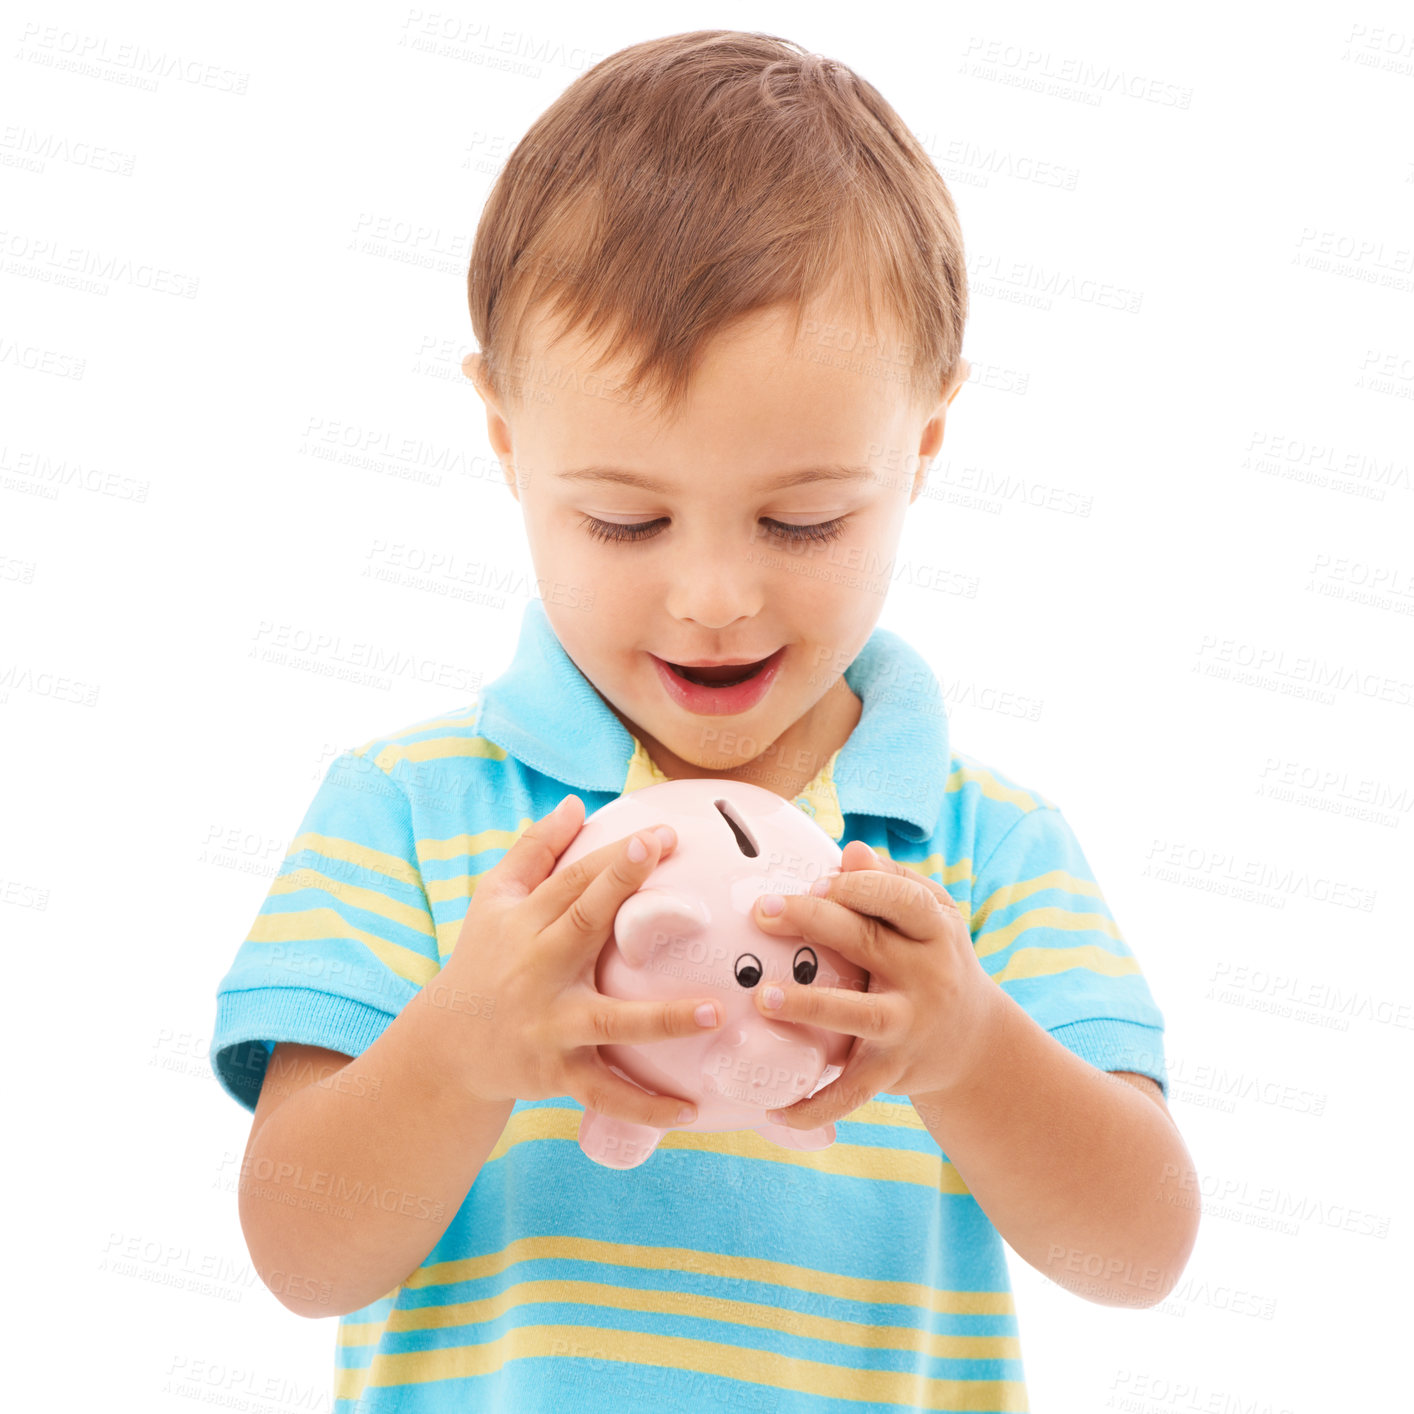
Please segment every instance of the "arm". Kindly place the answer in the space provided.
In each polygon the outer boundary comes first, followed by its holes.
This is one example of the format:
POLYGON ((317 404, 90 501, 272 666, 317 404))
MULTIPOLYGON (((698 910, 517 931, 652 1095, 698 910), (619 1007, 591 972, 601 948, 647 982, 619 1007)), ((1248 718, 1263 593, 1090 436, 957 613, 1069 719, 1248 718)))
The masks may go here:
POLYGON ((1149 1306, 1163 1299, 1178 1280, 1195 1244, 1200 1210, 1193 1162, 1156 1084, 1147 1077, 1099 1071, 1050 1036, 998 986, 986 1034, 973 1053, 980 1059, 949 1090, 909 1096, 918 1114, 1001 1235, 1033 1267, 1074 1293, 1104 1305, 1149 1306))
POLYGON ((279 1043, 272 1054, 257 1105, 240 1178, 239 1213, 251 1260, 262 1280, 290 1311, 312 1317, 348 1314, 385 1295, 417 1268, 445 1233, 504 1128, 515 1102, 485 1103, 454 1085, 448 1047, 463 1043, 447 1036, 448 1009, 431 1005, 424 987, 362 1055, 354 1059, 324 1048, 279 1043))

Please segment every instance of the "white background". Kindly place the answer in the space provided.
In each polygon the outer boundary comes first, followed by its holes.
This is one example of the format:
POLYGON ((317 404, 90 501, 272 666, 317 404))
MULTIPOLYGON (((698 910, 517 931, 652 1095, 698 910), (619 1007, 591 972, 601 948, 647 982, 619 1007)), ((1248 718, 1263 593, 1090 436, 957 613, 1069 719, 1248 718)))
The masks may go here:
POLYGON ((638 40, 703 27, 759 28, 846 62, 880 89, 932 152, 960 207, 974 301, 964 347, 975 374, 955 403, 928 495, 912 508, 882 621, 925 652, 947 690, 954 744, 1062 805, 1166 1017, 1172 1110, 1197 1163, 1208 1213, 1183 1282, 1160 1308, 1121 1312, 1074 1297, 1010 1256, 1034 1411, 1352 1410, 1400 1405, 1410 1260, 1406 1154, 1414 990, 1406 889, 1414 837, 1414 485, 1414 19, 1397 5, 1263 7, 1204 3, 1161 12, 1081 6, 932 7, 922 28, 891 7, 463 5, 442 12, 322 5, 24 7, 5 21, 0 137, 0 711, 6 759, 0 928, 11 967, 12 1063, 27 1138, 9 1164, 9 1286, 31 1317, 9 1379, 77 1382, 72 1407, 190 1408, 286 1381, 275 1410, 327 1408, 336 1323, 298 1321, 262 1287, 245 1256, 233 1185, 249 1117, 217 1087, 206 1058, 216 989, 334 752, 462 704, 508 662, 533 575, 516 505, 492 463, 481 405, 457 369, 471 339, 463 282, 471 237, 493 175, 528 125, 589 63, 638 40), (205 1361, 202 1401, 163 1391, 205 1361))

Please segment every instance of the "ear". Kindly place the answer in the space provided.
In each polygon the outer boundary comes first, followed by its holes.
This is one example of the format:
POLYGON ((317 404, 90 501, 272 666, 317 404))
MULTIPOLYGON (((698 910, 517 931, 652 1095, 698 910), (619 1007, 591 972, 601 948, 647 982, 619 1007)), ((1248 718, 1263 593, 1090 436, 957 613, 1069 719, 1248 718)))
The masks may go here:
POLYGON ((710 916, 704 904, 667 890, 642 887, 620 906, 614 922, 614 937, 621 954, 632 968, 641 969, 648 964, 656 950, 673 940, 688 940, 705 932, 710 922, 710 916))
POLYGON ((462 371, 467 378, 472 381, 478 392, 485 396, 483 389, 488 387, 485 371, 485 361, 483 355, 478 351, 472 351, 466 355, 461 364, 462 371))
POLYGON ((484 356, 479 351, 472 351, 462 361, 461 367, 465 376, 472 381, 486 408, 488 440, 500 463, 506 483, 517 501, 519 497, 514 459, 513 440, 509 423, 488 378, 484 356))
POLYGON ((954 381, 947 394, 946 399, 949 406, 963 385, 970 378, 971 365, 966 359, 960 358, 954 374, 954 381))

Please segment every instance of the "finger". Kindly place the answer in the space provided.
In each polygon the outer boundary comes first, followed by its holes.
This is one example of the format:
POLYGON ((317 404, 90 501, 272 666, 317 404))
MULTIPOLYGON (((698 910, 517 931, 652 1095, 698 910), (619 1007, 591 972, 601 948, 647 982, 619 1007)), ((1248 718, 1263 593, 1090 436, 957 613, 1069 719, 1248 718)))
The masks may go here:
POLYGON ((960 914, 956 901, 944 885, 916 868, 904 864, 878 852, 861 839, 848 842, 843 852, 843 867, 851 872, 863 869, 876 869, 883 872, 920 880, 945 909, 956 911, 960 914))
MULTIPOLYGON (((856 913, 887 923, 902 935, 916 941, 927 941, 936 936, 945 910, 942 903, 920 875, 870 868, 854 869, 820 880, 825 887, 823 894, 803 896, 813 903, 842 905, 856 913)), ((797 895, 797 911, 804 899, 797 895)))
POLYGON ((480 884, 481 888, 490 887, 495 896, 513 900, 527 896, 549 877, 559 858, 582 826, 584 805, 578 796, 570 795, 563 798, 556 807, 526 828, 480 884))
POLYGON ((722 1008, 711 998, 686 998, 669 1001, 621 1001, 596 994, 595 999, 578 1012, 568 1028, 568 1045, 640 1044, 693 1035, 714 1029, 721 1024, 722 1008), (710 1013, 710 1020, 704 1022, 697 1013, 703 1008, 703 1017, 710 1013))
MULTIPOLYGON (((541 882, 527 906, 530 923, 539 931, 544 931, 557 922, 611 864, 629 870, 636 881, 624 896, 635 891, 656 865, 659 859, 676 845, 675 832, 668 825, 658 825, 599 847, 541 882), (636 837, 643 838, 648 850, 647 856, 641 861, 626 860, 629 843, 636 837)), ((567 840, 561 851, 569 845, 567 840)))
POLYGON ((544 902, 537 896, 534 920, 547 941, 565 955, 577 955, 594 946, 602 946, 611 935, 614 920, 622 904, 642 886, 666 850, 658 829, 672 836, 671 827, 661 826, 645 829, 596 851, 546 882, 544 902), (560 898, 567 899, 557 914, 539 922, 540 911, 549 908, 560 898), (635 850, 641 850, 642 859, 634 859, 635 850))
POLYGON ((811 1025, 866 1039, 886 1041, 896 1019, 889 994, 855 989, 786 983, 760 986, 755 989, 755 1001, 759 1015, 770 1020, 811 1025), (772 1008, 769 1004, 773 991, 781 993, 782 999, 778 1007, 772 1008))
POLYGON ((866 1051, 857 1044, 842 1073, 832 1082, 814 1095, 781 1110, 767 1112, 767 1118, 794 1129, 812 1129, 847 1118, 880 1093, 888 1093, 893 1080, 885 1054, 880 1051, 866 1051))
MULTIPOLYGON (((877 919, 825 898, 804 894, 787 894, 782 897, 782 911, 774 915, 763 913, 762 904, 769 894, 757 899, 751 917, 765 933, 784 939, 798 937, 835 951, 870 973, 886 970, 886 946, 883 925, 877 919)), ((832 889, 841 875, 828 880, 832 889)))
POLYGON ((697 1113, 696 1102, 679 1097, 651 1093, 617 1074, 596 1054, 590 1051, 586 1060, 576 1064, 571 1076, 574 1082, 568 1093, 585 1108, 610 1118, 661 1129, 693 1122, 697 1113))

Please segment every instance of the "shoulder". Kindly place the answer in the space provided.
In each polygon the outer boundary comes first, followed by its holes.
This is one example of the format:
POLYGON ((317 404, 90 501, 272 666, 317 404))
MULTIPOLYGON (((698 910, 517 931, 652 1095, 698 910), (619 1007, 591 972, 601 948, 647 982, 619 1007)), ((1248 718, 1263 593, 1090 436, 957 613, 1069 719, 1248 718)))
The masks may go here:
POLYGON ((416 721, 369 738, 350 750, 351 754, 367 759, 391 774, 399 763, 434 753, 438 742, 447 741, 449 751, 455 751, 453 743, 466 742, 475 738, 482 702, 480 694, 475 694, 467 703, 455 709, 416 721))
POLYGON ((463 705, 374 736, 347 750, 345 757, 396 782, 415 805, 422 798, 448 790, 465 789, 467 779, 483 775, 486 767, 507 762, 507 752, 478 732, 483 700, 479 692, 463 705))
POLYGON ((955 750, 951 753, 939 834, 953 860, 967 859, 975 873, 1022 820, 1043 812, 1060 812, 1055 800, 975 756, 955 750))
POLYGON ((379 734, 341 751, 328 767, 320 794, 329 801, 345 801, 353 808, 358 800, 383 802, 387 808, 376 813, 424 822, 430 813, 460 814, 474 801, 495 806, 500 800, 500 780, 486 778, 486 769, 507 761, 507 752, 479 735, 477 726, 482 704, 479 695, 454 709, 379 734))
POLYGON ((977 881, 994 857, 1009 859, 1023 845, 1035 872, 1052 866, 1045 860, 1064 856, 1068 827, 1060 818, 1059 807, 1048 795, 977 757, 952 749, 948 756, 941 809, 931 838, 919 843, 893 842, 893 858, 919 870, 946 886, 965 913, 973 906, 977 881), (1004 842, 1008 846, 1001 856, 997 853, 1004 842))
POLYGON ((371 789, 396 790, 404 797, 418 849, 425 862, 433 855, 507 847, 524 827, 556 805, 567 787, 536 771, 480 731, 485 698, 479 692, 461 706, 373 737, 344 753, 348 770, 370 777, 371 789))

